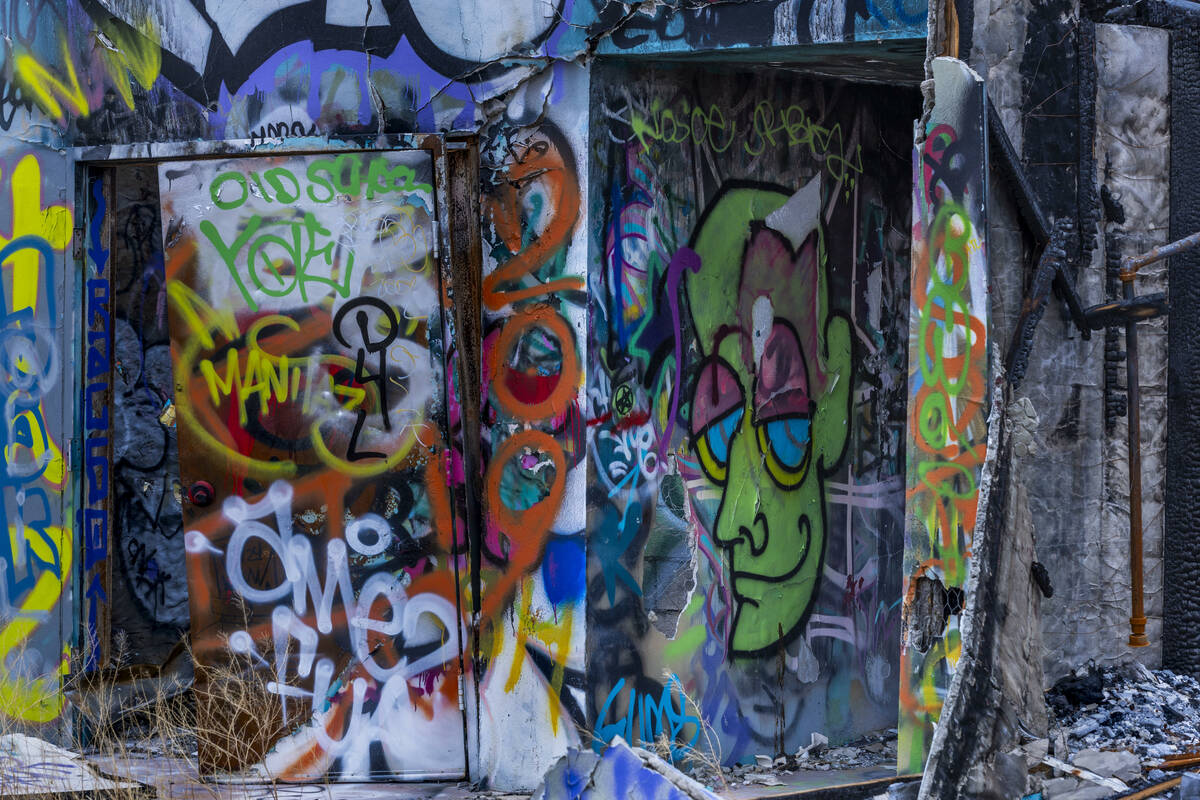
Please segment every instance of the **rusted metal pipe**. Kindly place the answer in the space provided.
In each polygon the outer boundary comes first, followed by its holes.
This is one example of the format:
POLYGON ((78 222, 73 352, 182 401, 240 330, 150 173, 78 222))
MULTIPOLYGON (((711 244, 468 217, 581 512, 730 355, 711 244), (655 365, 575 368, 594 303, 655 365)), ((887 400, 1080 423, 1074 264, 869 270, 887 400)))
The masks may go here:
POLYGON ((1148 787, 1133 794, 1126 796, 1125 800, 1145 800, 1149 798, 1157 796, 1180 785, 1182 781, 1182 776, 1178 776, 1148 787))
MULTIPOLYGON (((1130 498, 1130 551, 1131 607, 1129 646, 1143 647, 1149 644, 1145 631, 1143 572, 1142 479, 1140 444, 1140 394, 1137 337, 1137 318, 1131 316, 1126 319, 1126 347, 1128 414, 1128 451, 1130 498)), ((1140 268, 1194 248, 1200 244, 1200 230, 1190 236, 1152 249, 1144 253, 1123 259, 1120 277, 1123 284, 1123 296, 1127 304, 1134 304, 1134 281, 1140 268)))
MULTIPOLYGON (((1131 319, 1126 322, 1128 422, 1128 452, 1130 495, 1130 548, 1131 608, 1129 645, 1133 647, 1148 647, 1149 641, 1145 634, 1146 618, 1144 613, 1142 500, 1140 440, 1140 402, 1139 365, 1137 343, 1137 320, 1131 319)), ((1124 296, 1127 302, 1132 302, 1134 295, 1134 271, 1126 280, 1124 270, 1122 276, 1124 296)))
POLYGON ((1164 259, 1190 250, 1200 245, 1200 231, 1197 232, 1177 241, 1159 246, 1139 255, 1126 257, 1122 263, 1121 280, 1131 284, 1136 274, 1140 268, 1164 259))

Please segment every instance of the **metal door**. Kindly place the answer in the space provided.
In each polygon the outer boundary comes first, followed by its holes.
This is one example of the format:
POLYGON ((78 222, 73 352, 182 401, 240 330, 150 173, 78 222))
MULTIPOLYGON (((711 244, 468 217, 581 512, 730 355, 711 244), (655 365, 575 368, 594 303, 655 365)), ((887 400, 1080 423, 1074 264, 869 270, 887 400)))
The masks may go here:
POLYGON ((446 385, 443 379, 442 284, 438 260, 434 158, 428 150, 408 150, 164 163, 159 169, 187 558, 192 642, 197 668, 197 725, 202 769, 293 780, 458 777, 466 771, 460 689, 462 628, 453 558, 453 520, 445 475, 446 385))

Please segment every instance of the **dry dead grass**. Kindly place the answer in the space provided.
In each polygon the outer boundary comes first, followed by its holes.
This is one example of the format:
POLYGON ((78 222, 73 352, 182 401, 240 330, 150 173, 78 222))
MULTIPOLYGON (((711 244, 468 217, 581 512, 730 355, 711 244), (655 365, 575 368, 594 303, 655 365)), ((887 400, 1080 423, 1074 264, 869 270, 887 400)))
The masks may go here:
MULTIPOLYGON (((102 793, 107 800, 142 800, 148 796, 170 797, 172 784, 185 781, 214 798, 222 797, 221 783, 201 780, 201 769, 222 771, 234 782, 262 782, 261 777, 236 775, 259 761, 286 732, 279 696, 266 690, 274 676, 264 669, 255 667, 248 658, 231 654, 218 664, 196 664, 187 642, 180 657, 194 664, 194 680, 186 680, 153 667, 123 665, 119 638, 111 666, 103 670, 82 672, 82 663, 75 663, 62 687, 68 701, 53 731, 45 726, 31 726, 0 709, 0 737, 16 733, 43 738, 105 767, 104 777, 116 778, 136 771, 144 786, 127 786, 102 793), (132 765, 160 765, 162 774, 127 768, 132 765)), ((0 754, 0 798, 27 792, 31 778, 29 765, 0 754)), ((265 783, 257 796, 279 797, 278 784, 265 783)), ((45 774, 54 765, 37 765, 45 774)))

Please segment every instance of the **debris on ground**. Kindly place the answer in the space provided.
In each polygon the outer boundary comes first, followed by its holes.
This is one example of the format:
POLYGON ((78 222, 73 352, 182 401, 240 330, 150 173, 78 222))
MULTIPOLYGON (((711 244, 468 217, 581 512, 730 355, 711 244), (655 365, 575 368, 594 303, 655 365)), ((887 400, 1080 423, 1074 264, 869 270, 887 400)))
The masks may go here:
POLYGON ((1114 797, 1200 800, 1200 682, 1191 677, 1132 663, 1101 668, 1091 663, 1056 683, 1046 696, 1051 718, 1050 737, 1029 740, 1010 754, 1024 758, 1029 769, 1029 796, 1050 800, 1088 800, 1114 797))
POLYGON ((1069 748, 1074 752, 1081 749, 1127 750, 1144 759, 1157 759, 1194 748, 1200 741, 1200 684, 1194 678, 1164 670, 1152 671, 1138 663, 1126 666, 1098 668, 1092 665, 1058 683, 1047 694, 1047 703, 1067 735, 1069 748))
MULTIPOLYGON (((687 778, 701 791, 717 794, 738 787, 775 787, 789 785, 789 778, 804 772, 833 772, 881 766, 895 767, 897 751, 897 730, 893 728, 871 733, 851 742, 831 747, 826 736, 818 732, 812 733, 808 744, 787 755, 758 754, 748 763, 722 766, 711 756, 701 750, 689 750, 682 754, 673 751, 667 742, 655 743, 656 754, 636 747, 629 749, 645 762, 648 757, 657 758, 675 773, 687 778)), ((572 750, 549 771, 534 798, 549 800, 591 796, 580 793, 602 757, 588 751, 572 750)), ((619 739, 615 739, 604 752, 608 753, 619 739)))
POLYGON ((52 797, 113 796, 119 792, 121 796, 133 798, 152 795, 148 788, 134 782, 110 780, 97 774, 80 755, 38 738, 18 733, 0 736, 0 797, 19 799, 26 796, 45 800, 52 797))
POLYGON ((802 771, 836 771, 895 764, 897 753, 897 729, 870 733, 856 740, 834 747, 829 747, 829 739, 821 733, 812 732, 810 743, 799 748, 795 753, 777 757, 761 754, 756 756, 754 763, 723 766, 721 779, 712 773, 711 767, 702 763, 687 763, 683 768, 707 786, 717 786, 723 783, 730 786, 749 785, 778 786, 787 782, 781 779, 802 771))
POLYGON ((656 755, 641 748, 631 747, 618 735, 598 755, 591 751, 572 748, 546 774, 541 785, 534 791, 533 800, 607 800, 612 797, 628 800, 721 800, 718 796, 656 755))

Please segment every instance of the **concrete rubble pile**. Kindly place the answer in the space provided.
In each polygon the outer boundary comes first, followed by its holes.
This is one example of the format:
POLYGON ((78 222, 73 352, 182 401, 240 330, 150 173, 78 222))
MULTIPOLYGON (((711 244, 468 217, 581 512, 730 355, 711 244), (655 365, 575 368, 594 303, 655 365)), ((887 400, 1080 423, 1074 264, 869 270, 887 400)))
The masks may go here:
POLYGON ((1066 734, 1072 751, 1088 748, 1127 749, 1143 758, 1158 758, 1192 749, 1200 743, 1200 684, 1193 678, 1166 671, 1152 671, 1139 664, 1128 666, 1102 669, 1088 667, 1061 681, 1047 695, 1047 701, 1066 734))
MULTIPOLYGON (((793 754, 773 758, 766 755, 757 755, 755 762, 722 767, 725 783, 731 786, 756 784, 769 786, 781 784, 780 776, 788 776, 802 770, 833 771, 894 764, 896 760, 897 733, 894 728, 869 734, 851 742, 831 748, 827 737, 819 733, 813 733, 809 744, 800 748, 793 754)), ((685 769, 696 772, 696 777, 711 785, 718 783, 718 779, 706 772, 703 764, 688 764, 685 769)))
POLYGON ((1030 800, 1088 800, 1123 796, 1156 787, 1152 796, 1177 800, 1200 799, 1200 774, 1188 773, 1200 768, 1200 737, 1200 681, 1165 670, 1152 671, 1137 663, 1100 669, 1092 663, 1057 683, 1045 696, 1051 716, 1050 738, 1032 738, 1012 754, 1024 757, 1029 768, 1030 800))
POLYGON ((827 772, 895 764, 897 751, 897 732, 895 728, 866 734, 857 740, 836 746, 830 746, 828 738, 820 733, 812 733, 810 743, 799 748, 795 753, 781 756, 757 755, 754 762, 721 766, 721 776, 716 775, 716 765, 713 760, 702 755, 687 755, 677 760, 675 766, 708 787, 757 785, 768 786, 783 785, 782 779, 804 770, 827 772))

